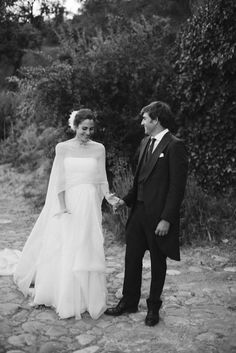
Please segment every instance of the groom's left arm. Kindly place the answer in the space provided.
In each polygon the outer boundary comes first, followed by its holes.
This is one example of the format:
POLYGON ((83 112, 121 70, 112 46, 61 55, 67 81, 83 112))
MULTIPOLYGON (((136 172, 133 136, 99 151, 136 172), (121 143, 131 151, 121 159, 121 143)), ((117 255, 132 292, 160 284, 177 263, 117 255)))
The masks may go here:
POLYGON ((128 207, 132 207, 133 203, 134 204, 136 200, 136 193, 134 185, 128 192, 127 195, 122 198, 125 203, 128 207))

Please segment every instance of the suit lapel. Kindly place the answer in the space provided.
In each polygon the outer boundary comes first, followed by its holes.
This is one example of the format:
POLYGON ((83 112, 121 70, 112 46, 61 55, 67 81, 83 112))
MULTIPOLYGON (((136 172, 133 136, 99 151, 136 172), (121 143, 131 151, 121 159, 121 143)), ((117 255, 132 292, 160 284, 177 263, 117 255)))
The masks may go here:
POLYGON ((142 144, 142 146, 141 144, 139 156, 138 163, 136 170, 138 170, 140 166, 141 161, 145 150, 148 142, 149 141, 149 137, 146 137, 145 141, 144 139, 142 144))
POLYGON ((170 132, 169 132, 165 134, 162 139, 159 143, 152 155, 145 169, 145 174, 144 179, 146 180, 152 171, 152 170, 157 162, 160 155, 172 139, 172 136, 170 132))

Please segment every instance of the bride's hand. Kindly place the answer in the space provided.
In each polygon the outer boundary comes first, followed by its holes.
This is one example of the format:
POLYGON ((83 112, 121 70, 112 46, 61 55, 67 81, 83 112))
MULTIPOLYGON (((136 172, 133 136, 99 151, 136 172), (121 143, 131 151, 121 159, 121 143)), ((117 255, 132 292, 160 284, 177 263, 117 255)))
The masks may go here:
POLYGON ((56 213, 54 216, 56 216, 64 214, 64 213, 71 214, 71 212, 67 209, 66 208, 56 213))
POLYGON ((125 202, 121 199, 119 199, 113 206, 113 211, 114 213, 118 211, 120 209, 125 205, 125 202))

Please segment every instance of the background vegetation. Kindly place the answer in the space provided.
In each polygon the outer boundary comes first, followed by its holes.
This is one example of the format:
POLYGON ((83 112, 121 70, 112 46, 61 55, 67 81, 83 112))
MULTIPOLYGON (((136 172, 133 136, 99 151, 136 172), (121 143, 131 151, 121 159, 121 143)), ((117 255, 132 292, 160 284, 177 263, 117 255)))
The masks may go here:
MULTIPOLYGON (((171 104, 176 115, 177 128, 174 132, 185 139, 189 150, 190 171, 186 195, 182 212, 182 242, 197 240, 218 240, 222 237, 235 236, 235 161, 236 149, 234 141, 236 124, 235 69, 236 4, 234 0, 185 1, 105 0, 91 0, 83 1, 82 11, 69 20, 65 15, 65 10, 60 2, 42 1, 39 14, 35 16, 29 1, 5 0, 0 8, 0 88, 0 154, 2 163, 11 163, 28 175, 24 193, 38 206, 42 206, 46 190, 48 177, 56 143, 72 136, 66 122, 71 111, 83 107, 90 107, 96 111, 98 124, 96 138, 105 144, 107 152, 107 169, 111 187, 122 197, 132 182, 132 173, 136 160, 136 151, 143 134, 138 121, 134 119, 142 107, 153 100, 163 100, 171 104)), ((114 230, 118 237, 122 238, 127 210, 118 215, 106 214, 104 220, 107 226, 114 230)))

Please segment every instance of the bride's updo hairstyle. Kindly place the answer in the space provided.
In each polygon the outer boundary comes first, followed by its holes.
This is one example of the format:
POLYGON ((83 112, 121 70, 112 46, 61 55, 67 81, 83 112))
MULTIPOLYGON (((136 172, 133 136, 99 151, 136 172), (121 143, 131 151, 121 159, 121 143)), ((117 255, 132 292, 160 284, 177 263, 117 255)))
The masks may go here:
POLYGON ((75 131, 76 129, 83 121, 88 119, 91 120, 95 121, 95 116, 91 109, 88 109, 84 108, 77 111, 73 111, 70 115, 68 122, 69 125, 72 130, 75 131))

